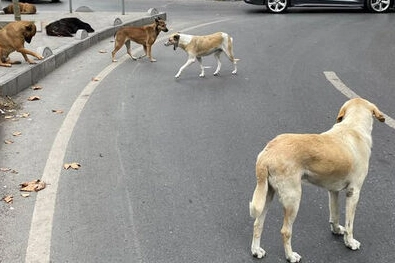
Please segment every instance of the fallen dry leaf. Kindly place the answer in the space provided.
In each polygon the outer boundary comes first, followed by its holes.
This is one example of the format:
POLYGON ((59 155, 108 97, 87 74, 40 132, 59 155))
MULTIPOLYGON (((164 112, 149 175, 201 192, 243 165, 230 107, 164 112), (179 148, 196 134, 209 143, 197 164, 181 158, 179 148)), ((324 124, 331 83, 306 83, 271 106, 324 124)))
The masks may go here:
POLYGON ((107 53, 107 51, 105 50, 99 50, 99 53, 107 53))
POLYGON ((12 203, 13 201, 13 196, 11 195, 6 195, 8 196, 4 196, 2 200, 3 200, 7 203, 12 203))
POLYGON ((53 109, 52 112, 57 114, 61 114, 65 111, 61 110, 57 110, 53 109))
POLYGON ((28 118, 30 115, 30 113, 23 113, 22 112, 21 117, 26 118, 28 118))
POLYGON ((7 172, 11 171, 11 168, 6 168, 2 167, 4 168, 0 168, 0 171, 3 172, 7 172))
POLYGON ((3 118, 5 119, 11 119, 15 117, 12 115, 8 115, 3 118))
POLYGON ((8 139, 4 140, 4 143, 7 144, 12 144, 15 142, 11 140, 6 140, 8 139))
POLYGON ((65 163, 64 165, 64 169, 66 169, 66 170, 70 168, 75 169, 73 170, 78 170, 81 166, 79 163, 75 162, 71 163, 65 163))
POLYGON ((27 198, 25 197, 29 197, 31 195, 27 193, 21 193, 21 196, 27 198))
POLYGON ((17 136, 21 136, 22 134, 22 132, 18 131, 16 131, 11 134, 16 137, 17 136))
POLYGON ((36 192, 41 190, 45 188, 46 187, 46 183, 38 179, 30 182, 24 182, 20 184, 20 191, 31 192, 36 192))
POLYGON ((38 85, 32 86, 32 89, 35 90, 41 90, 42 88, 42 86, 38 85))
POLYGON ((31 96, 27 99, 30 101, 35 101, 40 100, 40 97, 38 96, 31 96))
POLYGON ((99 81, 101 79, 97 77, 94 77, 93 76, 92 81, 99 81))

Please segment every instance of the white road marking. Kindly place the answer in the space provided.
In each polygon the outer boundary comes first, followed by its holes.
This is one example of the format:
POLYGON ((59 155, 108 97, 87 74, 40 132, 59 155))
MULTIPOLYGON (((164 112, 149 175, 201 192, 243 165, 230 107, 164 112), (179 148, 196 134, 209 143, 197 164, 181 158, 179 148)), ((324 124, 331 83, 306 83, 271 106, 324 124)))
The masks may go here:
MULTIPOLYGON (((117 63, 112 63, 99 73, 96 78, 101 81, 92 81, 84 88, 71 107, 57 134, 49 154, 43 173, 41 180, 51 184, 43 191, 38 192, 33 213, 26 253, 25 260, 26 263, 46 263, 50 262, 50 251, 54 213, 58 186, 60 174, 63 166, 63 162, 67 147, 75 126, 88 100, 100 83, 106 77, 121 64, 131 58, 126 54, 119 59, 117 63)), ((182 29, 185 31, 207 26, 212 24, 224 22, 231 19, 221 19, 187 28, 182 29)), ((165 36, 157 39, 157 41, 162 41, 168 38, 165 36)), ((139 242, 135 239, 136 248, 139 250, 139 242)), ((133 217, 132 207, 130 204, 129 211, 133 217)), ((142 258, 140 251, 135 251, 140 254, 137 258, 142 258)), ((134 49, 137 51, 143 50, 139 47, 134 49)))
MULTIPOLYGON (((327 79, 333 86, 347 97, 351 99, 352 98, 361 97, 344 84, 336 74, 335 72, 330 71, 326 71, 324 72, 323 72, 327 79)), ((386 114, 384 112, 383 114, 385 118, 385 123, 390 127, 394 129, 395 129, 395 120, 386 114)))

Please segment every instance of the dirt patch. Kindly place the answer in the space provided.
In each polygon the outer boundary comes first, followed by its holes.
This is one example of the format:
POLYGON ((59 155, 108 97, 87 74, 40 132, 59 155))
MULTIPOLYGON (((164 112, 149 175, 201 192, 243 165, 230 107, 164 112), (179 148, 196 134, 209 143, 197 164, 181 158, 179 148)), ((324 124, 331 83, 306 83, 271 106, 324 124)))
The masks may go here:
POLYGON ((7 96, 5 97, 0 96, 0 121, 4 120, 4 116, 6 116, 6 115, 16 111, 16 110, 20 109, 20 105, 17 104, 12 98, 7 96))

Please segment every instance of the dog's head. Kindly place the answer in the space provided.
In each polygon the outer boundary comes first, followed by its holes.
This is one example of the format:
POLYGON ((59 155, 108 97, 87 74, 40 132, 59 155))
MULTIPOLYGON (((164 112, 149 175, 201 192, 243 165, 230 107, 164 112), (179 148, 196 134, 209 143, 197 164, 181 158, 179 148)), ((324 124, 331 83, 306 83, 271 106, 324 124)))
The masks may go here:
POLYGON ((24 29, 23 30, 23 34, 22 32, 25 41, 28 43, 30 43, 33 37, 36 33, 36 27, 34 23, 32 22, 25 22, 25 24, 23 24, 24 29))
POLYGON ((346 116, 348 112, 355 111, 353 112, 370 111, 372 115, 372 116, 376 117, 380 122, 385 122, 385 118, 383 114, 378 108, 376 105, 364 99, 360 98, 355 98, 347 101, 340 109, 337 117, 337 121, 338 123, 342 121, 346 116))
POLYGON ((167 32, 169 31, 165 22, 165 21, 159 18, 155 18, 156 27, 158 31, 158 32, 163 31, 163 32, 167 32))
POLYGON ((179 41, 180 37, 181 36, 177 33, 175 33, 170 36, 168 40, 165 44, 165 46, 168 46, 173 45, 173 48, 175 51, 178 46, 179 41))

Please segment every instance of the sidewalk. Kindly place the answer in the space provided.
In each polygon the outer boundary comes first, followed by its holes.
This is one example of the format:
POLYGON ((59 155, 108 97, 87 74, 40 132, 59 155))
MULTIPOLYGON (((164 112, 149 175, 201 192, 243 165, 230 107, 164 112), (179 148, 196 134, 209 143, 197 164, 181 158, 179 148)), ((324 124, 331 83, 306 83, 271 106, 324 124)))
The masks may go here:
MULTIPOLYGON (((156 9, 151 9, 144 12, 135 12, 122 15, 117 13, 103 12, 76 12, 72 13, 50 12, 39 12, 33 15, 22 15, 22 20, 36 21, 37 31, 30 44, 25 43, 25 48, 36 52, 47 58, 41 61, 35 60, 37 64, 31 65, 26 62, 21 54, 17 52, 13 52, 9 57, 13 60, 20 60, 22 64, 13 65, 12 68, 0 67, 0 96, 13 96, 28 87, 34 84, 58 67, 80 52, 107 38, 113 37, 116 31, 120 26, 129 25, 138 26, 152 22, 153 17, 160 17, 166 20, 166 13, 158 13, 156 9), (46 35, 45 26, 54 21, 66 17, 77 17, 83 21, 89 23, 95 31, 94 33, 89 33, 87 38, 83 39, 78 39, 82 34, 76 34, 76 37, 55 37, 46 35)), ((14 14, 10 15, 0 14, 0 23, 5 22, 14 21, 14 14)))

